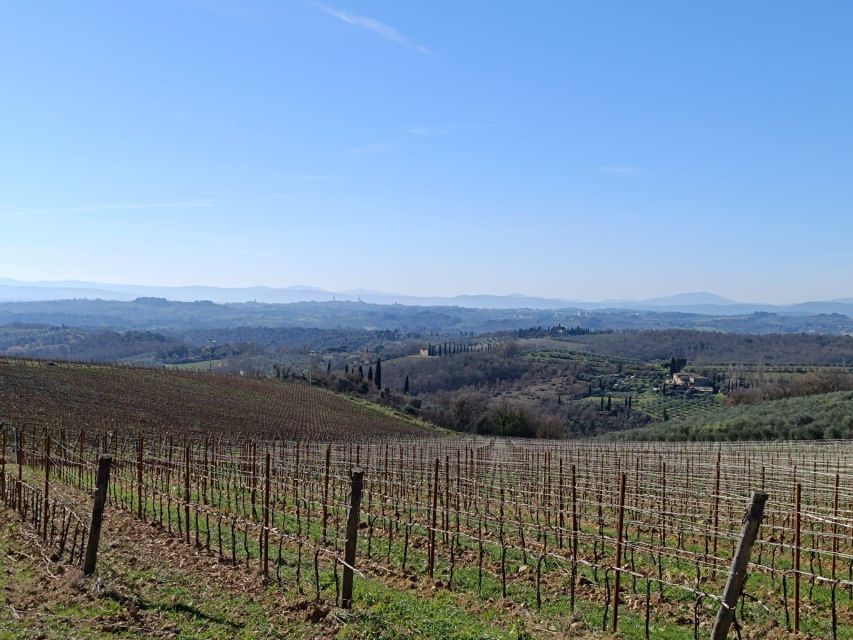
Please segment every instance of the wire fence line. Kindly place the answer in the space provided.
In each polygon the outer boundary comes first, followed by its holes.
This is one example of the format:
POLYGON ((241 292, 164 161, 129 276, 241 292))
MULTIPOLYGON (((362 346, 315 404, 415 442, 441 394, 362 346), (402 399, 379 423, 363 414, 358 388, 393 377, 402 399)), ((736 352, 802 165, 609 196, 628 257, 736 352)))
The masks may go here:
POLYGON ((438 589, 469 590, 533 604, 564 603, 568 614, 586 602, 604 610, 602 621, 625 599, 639 601, 646 628, 675 611, 688 612, 696 633, 713 617, 738 541, 743 516, 753 489, 771 495, 749 565, 750 578, 740 606, 741 624, 776 622, 829 637, 849 637, 853 614, 853 442, 715 443, 653 443, 548 442, 469 437, 415 438, 334 442, 277 439, 177 429, 170 433, 115 429, 95 433, 58 427, 46 431, 18 426, 13 437, 16 459, 33 472, 50 468, 53 479, 86 492, 93 490, 97 456, 106 450, 114 457, 109 503, 222 560, 262 574, 268 582, 297 588, 316 597, 341 600, 339 572, 348 567, 381 580, 390 575, 429 578, 438 589), (344 559, 351 473, 356 465, 365 469, 356 563, 344 559), (57 444, 48 452, 42 443, 48 435, 57 444))

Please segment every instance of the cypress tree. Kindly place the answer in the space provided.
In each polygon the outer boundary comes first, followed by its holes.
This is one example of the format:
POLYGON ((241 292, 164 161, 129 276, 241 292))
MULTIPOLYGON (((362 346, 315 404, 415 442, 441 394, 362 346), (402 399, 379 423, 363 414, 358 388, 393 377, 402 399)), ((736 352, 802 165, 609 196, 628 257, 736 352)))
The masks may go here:
POLYGON ((408 374, 405 378, 403 392, 406 395, 410 394, 409 393, 409 378, 408 374))
POLYGON ((377 389, 381 389, 381 361, 378 357, 376 363, 376 368, 374 377, 374 381, 376 385, 377 389))
POLYGON ((368 376, 367 374, 368 380, 369 381, 373 381, 374 377, 373 367, 371 365, 368 370, 368 376))
POLYGON ((607 397, 607 411, 610 412, 612 407, 612 401, 611 394, 608 394, 607 397))

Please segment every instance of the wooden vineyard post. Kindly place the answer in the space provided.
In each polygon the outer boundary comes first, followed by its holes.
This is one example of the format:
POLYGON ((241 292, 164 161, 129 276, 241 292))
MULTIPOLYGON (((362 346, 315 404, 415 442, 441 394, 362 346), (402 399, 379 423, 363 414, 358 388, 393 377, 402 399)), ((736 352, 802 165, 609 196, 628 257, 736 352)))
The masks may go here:
POLYGON ((612 629, 614 633, 617 631, 618 621, 618 615, 620 592, 620 583, 622 563, 623 547, 624 514, 626 485, 626 475, 623 471, 620 476, 619 501, 619 505, 617 521, 617 536, 615 570, 614 595, 613 606, 612 629))
POLYGON ((23 430, 18 430, 17 435, 17 468, 16 495, 16 504, 19 510, 20 510, 22 502, 22 493, 23 486, 22 473, 24 453, 23 454, 24 440, 24 435, 23 430))
POLYGON ((721 455, 721 448, 719 448, 717 457, 715 473, 715 487, 714 496, 713 519, 713 549, 712 553, 713 559, 713 575, 716 576, 718 540, 719 514, 720 477, 721 455))
POLYGON ((42 528, 42 537, 46 542, 47 538, 49 512, 49 494, 50 474, 51 462, 50 464, 51 442, 50 435, 46 435, 45 442, 44 472, 45 474, 43 499, 42 528))
POLYGON ((564 511, 564 503, 563 458, 559 457, 559 471, 558 475, 559 481, 558 499, 559 503, 559 517, 557 525, 558 529, 558 545, 561 550, 563 546, 563 530, 565 526, 564 511))
POLYGON ((170 536, 172 533, 172 512, 171 508, 172 504, 172 483, 173 461, 173 437, 171 433, 168 436, 168 455, 166 467, 167 509, 167 516, 168 532, 170 536))
POLYGON ((0 495, 4 501, 7 499, 6 492, 6 487, 5 472, 7 443, 6 440, 6 428, 4 424, 0 423, 0 431, 2 431, 2 449, 0 449, 0 495))
MULTIPOLYGON (((836 557, 838 553, 838 534, 839 500, 839 473, 836 473, 834 483, 833 506, 833 526, 832 531, 833 535, 832 542, 831 577, 834 582, 836 579, 836 557)), ((4 442, 3 455, 5 455, 5 431, 4 434, 4 442)))
POLYGON ((82 429, 81 429, 78 440, 78 481, 81 488, 83 487, 84 471, 83 446, 84 448, 84 434, 82 429))
POLYGON ((263 540, 263 577, 265 585, 268 581, 269 543, 270 489, 271 457, 270 452, 267 450, 265 462, 265 477, 264 498, 263 515, 264 519, 263 540))
POLYGON ((437 515, 438 479, 440 460, 436 457, 434 465, 434 470, 431 497, 431 522, 428 539, 429 540, 428 557, 428 571, 431 579, 434 575, 435 554, 437 515))
POLYGON ((450 482, 449 471, 450 467, 449 456, 445 456, 445 495, 444 502, 443 525, 443 538, 446 545, 449 544, 450 538, 449 532, 450 526, 450 482))
POLYGON ((722 640, 726 638, 734 617, 736 604, 746 578, 746 572, 752 548, 757 536, 764 514, 764 507, 769 495, 762 491, 755 491, 753 496, 743 524, 740 540, 732 564, 711 636, 711 640, 722 640))
POLYGON ((249 450, 251 490, 251 497, 252 517, 256 522, 257 518, 256 502, 257 484, 257 453, 256 442, 250 441, 249 446, 249 450))
POLYGON ((360 507, 362 492, 364 471, 359 467, 354 467, 352 474, 352 479, 350 503, 350 508, 347 520, 345 550, 345 563, 343 573, 342 598, 342 608, 349 610, 352 606, 353 575, 356 559, 357 537, 360 518, 360 507))
POLYGON ((794 632, 799 634, 800 622, 800 573, 801 543, 801 484, 797 483, 796 487, 795 502, 795 529, 794 568, 794 632))
POLYGON ((208 438, 205 436, 204 445, 203 465, 202 484, 202 502, 206 505, 208 504, 207 493, 207 482, 209 470, 208 466, 208 438))
POLYGON ((184 486, 184 495, 185 531, 185 540, 187 544, 190 544, 190 500, 191 496, 190 485, 190 465, 191 457, 190 444, 187 444, 185 448, 185 463, 184 486))
POLYGON ((94 499, 83 571, 85 575, 91 575, 95 570, 105 502, 107 495, 111 463, 111 456, 107 454, 101 454, 99 457, 95 496, 94 499))
POLYGON ((330 473, 331 451, 331 444, 328 444, 326 449, 325 460, 325 466, 323 492, 323 504, 322 527, 323 544, 327 544, 328 502, 330 473))
POLYGON ((578 533, 579 529, 577 505, 577 489, 576 466, 572 463, 571 468, 572 521, 572 560, 571 583, 570 590, 571 596, 570 609, 574 614, 575 596, 575 585, 577 574, 578 550, 578 533))
POLYGON ((137 512, 138 517, 141 521, 143 518, 143 451, 144 443, 143 436, 140 434, 138 441, 137 464, 137 495, 138 499, 137 512))
POLYGON ((660 534, 661 538, 661 545, 664 549, 666 546, 667 523, 666 516, 666 510, 667 506, 666 497, 666 465, 665 461, 661 461, 661 530, 660 534))

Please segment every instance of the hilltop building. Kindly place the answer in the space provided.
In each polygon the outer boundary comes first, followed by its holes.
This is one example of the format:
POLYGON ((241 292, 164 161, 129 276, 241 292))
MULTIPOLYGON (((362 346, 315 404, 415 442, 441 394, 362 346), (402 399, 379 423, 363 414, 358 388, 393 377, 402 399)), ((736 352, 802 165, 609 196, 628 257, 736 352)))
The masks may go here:
POLYGON ((672 383, 674 387, 704 393, 713 393, 714 390, 712 382, 706 377, 694 373, 680 372, 672 375, 672 383))

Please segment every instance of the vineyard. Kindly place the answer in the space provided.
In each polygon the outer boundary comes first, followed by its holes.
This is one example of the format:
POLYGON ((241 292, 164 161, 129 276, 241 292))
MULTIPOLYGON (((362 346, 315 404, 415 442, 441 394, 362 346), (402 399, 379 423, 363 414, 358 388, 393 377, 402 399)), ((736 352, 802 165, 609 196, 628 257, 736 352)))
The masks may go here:
POLYGON ((0 420, 35 427, 63 425, 93 433, 121 425, 122 430, 138 430, 157 433, 178 429, 186 432, 195 430, 226 435, 242 434, 248 436, 273 433, 280 438, 316 438, 325 440, 370 437, 392 434, 400 437, 433 432, 408 416, 384 412, 375 406, 360 403, 316 387, 264 378, 233 376, 213 376, 192 372, 107 365, 87 365, 8 359, 0 362, 0 420))
MULTIPOLYGON (((706 637, 714 620, 750 498, 755 489, 769 493, 763 524, 753 550, 745 591, 735 609, 737 632, 746 638, 779 637, 795 630, 814 638, 853 638, 853 442, 682 445, 548 442, 431 436, 376 412, 359 422, 345 415, 314 421, 307 402, 251 428, 245 415, 231 427, 222 408, 207 423, 191 413, 204 407, 176 402, 200 377, 173 373, 162 380, 163 412, 158 422, 133 417, 128 386, 129 373, 113 384, 107 374, 96 389, 101 407, 78 408, 61 396, 70 375, 81 375, 82 367, 59 367, 51 401, 39 406, 18 394, 13 407, 3 386, 2 497, 35 530, 57 559, 77 565, 81 559, 99 456, 107 452, 113 460, 106 511, 130 514, 148 531, 231 567, 271 589, 329 606, 351 604, 355 618, 372 605, 366 589, 374 583, 432 598, 445 593, 499 625, 502 615, 522 612, 531 622, 534 637, 569 637, 617 631, 625 638, 706 637), (348 602, 347 580, 355 573, 354 601, 348 602), (116 419, 108 421, 114 403, 116 419)), ((220 385, 223 399, 253 393, 266 382, 210 377, 205 384, 220 385)))

